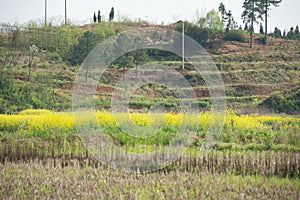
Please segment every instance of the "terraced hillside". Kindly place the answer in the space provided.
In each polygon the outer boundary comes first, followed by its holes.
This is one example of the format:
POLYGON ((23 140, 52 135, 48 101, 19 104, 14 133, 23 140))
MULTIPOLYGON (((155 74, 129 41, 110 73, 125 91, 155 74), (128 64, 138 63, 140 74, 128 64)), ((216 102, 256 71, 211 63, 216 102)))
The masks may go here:
MULTIPOLYGON (((269 42, 266 46, 259 43, 262 36, 256 35, 256 42, 253 49, 249 49, 248 43, 234 42, 225 42, 214 44, 214 48, 209 48, 210 44, 204 46, 214 61, 222 76, 226 91, 226 98, 228 106, 240 113, 264 113, 277 111, 266 105, 265 100, 273 94, 277 92, 281 92, 287 96, 291 94, 296 94, 295 90, 299 89, 300 82, 299 78, 300 72, 300 45, 298 41, 290 41, 279 39, 269 38, 269 42)), ((153 64, 159 64, 166 65, 173 68, 182 73, 192 86, 199 100, 200 108, 206 109, 209 108, 210 96, 207 86, 200 73, 193 68, 190 63, 186 63, 186 68, 182 70, 182 61, 149 61, 153 64)), ((171 92, 161 88, 155 88, 144 87, 143 90, 137 90, 132 99, 131 105, 138 107, 142 105, 148 107, 154 102, 167 102, 163 105, 176 106, 176 99, 172 96, 171 92)), ((105 74, 106 85, 103 85, 98 88, 98 95, 102 102, 108 101, 107 105, 109 105, 110 96, 113 89, 112 85, 122 76, 122 71, 114 68, 109 68, 105 74)), ((283 110, 291 113, 298 114, 297 106, 293 111, 283 110)), ((183 91, 191 88, 181 88, 183 91)), ((300 104, 297 100, 295 104, 300 104)))
MULTIPOLYGON (((61 110, 71 109, 73 83, 80 64, 72 64, 69 60, 76 50, 76 45, 82 41, 83 36, 87 31, 102 34, 101 40, 118 33, 141 25, 137 24, 112 23, 103 25, 91 25, 83 27, 51 27, 46 29, 3 31, 0 38, 1 70, 0 93, 1 112, 15 112, 27 108, 43 108, 61 110), (28 48, 34 44, 39 48, 35 54, 28 48)), ((254 46, 251 50, 248 43, 225 41, 210 42, 203 45, 214 61, 222 76, 226 91, 227 106, 241 113, 256 113, 273 112, 272 108, 268 107, 264 101, 273 94, 278 92, 288 96, 292 96, 289 91, 296 91, 300 84, 299 78, 300 72, 300 41, 269 38, 266 45, 260 44, 262 36, 256 34, 254 46)), ((146 63, 167 65, 183 74, 193 87, 198 98, 199 108, 210 109, 210 96, 206 84, 201 75, 187 62, 185 70, 181 69, 182 62, 177 59, 163 59, 159 56, 152 56, 146 63)), ((146 85, 136 91, 132 96, 130 104, 131 108, 147 110, 153 103, 158 103, 176 111, 178 104, 173 93, 165 87, 146 85)), ((98 86, 94 99, 97 107, 109 109, 111 96, 116 83, 125 72, 121 66, 113 65, 107 69, 98 86)), ((284 109, 281 111, 296 114, 300 112, 296 94, 293 100, 294 109, 284 109)), ((189 88, 181 88, 182 91, 189 88)))

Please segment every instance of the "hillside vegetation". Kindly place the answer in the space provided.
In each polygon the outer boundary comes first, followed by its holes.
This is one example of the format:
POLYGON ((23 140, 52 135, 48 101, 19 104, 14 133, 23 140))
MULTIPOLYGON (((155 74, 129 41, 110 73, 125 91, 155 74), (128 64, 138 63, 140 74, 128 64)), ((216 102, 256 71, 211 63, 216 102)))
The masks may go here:
MULTIPOLYGON (((57 110, 70 110, 72 103, 72 89, 78 68, 88 53, 100 42, 123 31, 139 27, 155 26, 147 23, 116 23, 102 22, 104 23, 81 26, 66 26, 37 28, 33 29, 1 25, 0 39, 0 62, 1 66, 0 89, 0 113, 13 113, 30 108, 41 108, 57 110)), ((267 44, 263 44, 263 35, 255 34, 253 48, 249 48, 249 38, 245 35, 243 41, 231 41, 224 35, 220 35, 214 41, 202 42, 203 47, 208 51, 222 75, 226 90, 227 107, 242 113, 284 112, 294 114, 299 114, 300 42, 269 37, 267 44), (283 105, 281 106, 273 100, 275 94, 279 94, 283 105)), ((183 74, 193 87, 198 98, 199 107, 205 110, 210 108, 210 95, 205 83, 200 74, 187 63, 185 70, 181 69, 181 59, 176 56, 153 50, 146 52, 147 58, 144 62, 159 64, 166 64, 183 74)), ((169 90, 159 87, 144 86, 132 96, 130 104, 131 108, 146 109, 157 102, 175 111, 178 106, 174 97, 169 90)), ((98 108, 109 109, 111 95, 115 83, 128 68, 135 67, 135 63, 131 62, 126 69, 117 63, 108 68, 98 86, 95 96, 95 103, 98 108)), ((153 35, 149 38, 158 37, 167 37, 159 35, 153 35)), ((164 28, 177 28, 172 26, 166 27, 160 26, 164 28)))
MULTIPOLYGON (((211 112, 212 101, 204 76, 216 77, 216 73, 205 69, 199 73, 193 65, 187 61, 183 70, 180 57, 168 52, 155 49, 145 49, 129 52, 120 57, 109 65, 96 85, 96 93, 91 97, 84 95, 80 96, 88 102, 73 101, 78 104, 72 105, 72 93, 78 71, 87 54, 99 43, 126 30, 142 27, 159 27, 179 30, 181 24, 173 26, 160 26, 143 23, 124 23, 103 22, 84 26, 52 26, 36 28, 0 25, 0 184, 0 199, 29 199, 68 198, 83 199, 91 197, 101 199, 295 199, 300 199, 300 117, 282 114, 299 114, 300 41, 270 38, 266 40, 262 34, 253 34, 253 48, 249 48, 248 32, 243 30, 232 30, 211 36, 203 34, 213 34, 204 28, 201 33, 196 25, 187 24, 187 33, 203 46, 210 55, 219 70, 225 85, 227 108, 226 113, 211 112), (118 85, 118 81, 127 83, 123 75, 143 70, 140 66, 147 63, 151 71, 157 65, 165 65, 172 69, 168 74, 173 78, 180 73, 193 87, 171 85, 172 88, 156 84, 146 84, 136 89, 130 97, 129 112, 111 109, 111 98, 116 97, 114 90, 118 89, 131 93, 118 85), (203 112, 186 112, 175 94, 184 94, 195 90, 196 98, 188 96, 181 101, 192 100, 193 107, 198 105, 203 112), (98 111, 84 110, 85 106, 94 105, 98 111), (69 112, 74 105, 78 112, 69 112), (280 115, 268 114, 279 111, 280 115), (243 113, 260 113, 251 115, 243 113), (161 112, 153 112, 156 108, 161 112)), ((152 41, 161 41, 170 46, 170 32, 165 29, 146 36, 152 41)), ((85 81, 81 86, 89 93, 94 76, 92 68, 86 67, 80 74, 85 81)), ((219 85, 215 86, 211 90, 221 91, 219 85)), ((160 75, 144 70, 154 77, 160 75)), ((203 55, 207 65, 207 54, 203 55)), ((125 93, 117 97, 122 100, 125 93)))

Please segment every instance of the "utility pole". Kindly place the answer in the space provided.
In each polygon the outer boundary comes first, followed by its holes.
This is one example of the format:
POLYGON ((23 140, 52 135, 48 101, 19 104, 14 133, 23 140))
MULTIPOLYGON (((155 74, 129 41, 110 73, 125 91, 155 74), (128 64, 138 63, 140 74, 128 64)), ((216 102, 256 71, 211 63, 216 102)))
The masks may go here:
POLYGON ((65 0, 65 25, 67 25, 67 0, 65 0))
POLYGON ((184 36, 184 21, 182 21, 182 69, 186 68, 185 67, 185 63, 184 63, 185 61, 184 56, 185 56, 184 52, 185 54, 184 49, 184 43, 185 45, 184 36))
POLYGON ((45 28, 47 25, 47 0, 45 0, 45 28))
POLYGON ((180 20, 175 23, 173 24, 175 25, 179 23, 182 23, 182 69, 186 68, 185 67, 185 59, 184 56, 185 58, 185 54, 184 50, 185 52, 184 43, 185 45, 184 37, 185 33, 184 35, 184 21, 180 20))

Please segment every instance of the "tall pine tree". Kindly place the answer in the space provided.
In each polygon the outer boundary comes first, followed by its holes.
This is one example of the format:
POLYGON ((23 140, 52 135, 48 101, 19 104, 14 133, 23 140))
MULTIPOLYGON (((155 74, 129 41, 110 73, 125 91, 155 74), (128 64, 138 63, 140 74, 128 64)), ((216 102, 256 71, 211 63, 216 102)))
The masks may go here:
POLYGON ((259 1, 261 0, 245 0, 243 4, 243 6, 244 10, 242 14, 242 18, 244 23, 250 23, 250 48, 252 48, 253 44, 253 37, 254 27, 254 23, 258 23, 257 22, 258 19, 262 19, 262 16, 259 14, 262 13, 262 8, 260 3, 259 1))
POLYGON ((234 29, 238 27, 237 23, 236 23, 232 14, 232 11, 230 10, 227 12, 224 4, 222 3, 220 3, 218 10, 218 11, 221 15, 221 18, 224 25, 226 22, 226 29, 225 29, 227 33, 230 30, 234 29))
POLYGON ((219 6, 218 10, 221 15, 222 22, 225 23, 227 19, 226 16, 226 12, 225 5, 221 2, 219 6))
POLYGON ((278 7, 279 5, 282 1, 283 0, 259 0, 261 1, 260 3, 261 5, 259 6, 263 7, 263 9, 260 14, 263 15, 264 15, 265 27, 265 38, 267 35, 267 30, 268 26, 267 28, 268 18, 268 11, 269 11, 271 6, 273 6, 278 7))

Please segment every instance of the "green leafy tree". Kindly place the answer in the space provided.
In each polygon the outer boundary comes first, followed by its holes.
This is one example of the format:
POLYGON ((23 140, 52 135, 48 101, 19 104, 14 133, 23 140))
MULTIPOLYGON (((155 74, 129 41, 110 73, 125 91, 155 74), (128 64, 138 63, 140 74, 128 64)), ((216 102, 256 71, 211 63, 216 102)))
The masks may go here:
POLYGON ((101 14, 100 10, 98 10, 98 14, 97 19, 99 24, 101 21, 101 14))
MULTIPOLYGON (((73 46, 69 60, 70 61, 72 65, 81 64, 89 53, 94 49, 97 44, 102 41, 102 38, 98 35, 92 32, 88 31, 87 31, 78 39, 78 43, 77 44, 73 46)), ((88 68, 86 67, 85 77, 85 81, 87 82, 88 68)))
POLYGON ((244 12, 243 10, 242 16, 243 22, 249 24, 250 22, 250 48, 252 48, 253 42, 254 22, 256 24, 258 19, 262 19, 262 16, 259 14, 262 13, 262 8, 260 2, 257 0, 245 0, 243 4, 244 12))
POLYGON ((120 54, 124 54, 115 60, 113 64, 117 66, 119 68, 123 68, 123 81, 125 81, 125 76, 126 68, 128 67, 132 67, 134 64, 134 57, 132 52, 125 52, 129 50, 130 49, 134 49, 134 43, 131 41, 133 41, 128 35, 124 34, 120 34, 113 45, 113 49, 112 50, 113 54, 117 55, 120 54))
POLYGON ((78 41, 73 47, 70 53, 70 57, 68 58, 72 65, 81 64, 85 58, 89 53, 101 40, 101 38, 97 35, 95 33, 88 31, 87 31, 80 37, 79 37, 78 41))
POLYGON ((203 29, 207 27, 207 25, 206 18, 204 17, 200 17, 198 21, 198 24, 201 29, 203 29))
MULTIPOLYGON (((209 36, 208 28, 201 26, 203 27, 200 27, 194 24, 187 22, 185 22, 184 29, 185 27, 184 33, 189 36, 199 43, 202 43, 207 41, 209 36)), ((182 22, 177 24, 176 25, 174 28, 176 31, 181 32, 182 32, 182 22)), ((181 42, 181 38, 175 38, 176 40, 175 42, 178 47, 182 45, 181 42)), ((206 23, 205 17, 204 19, 204 23, 206 23)))
POLYGON ((244 42, 245 40, 245 36, 247 32, 244 30, 228 30, 230 31, 226 32, 225 37, 224 39, 228 41, 235 41, 244 42))
POLYGON ((264 8, 260 11, 261 16, 262 15, 264 15, 265 27, 265 36, 267 36, 267 31, 268 26, 267 28, 268 17, 268 11, 269 11, 271 6, 273 6, 278 7, 279 5, 282 1, 283 0, 260 0, 261 6, 262 7, 264 8))
POLYGON ((114 18, 114 7, 112 7, 109 15, 109 21, 111 22, 114 18))
POLYGON ((220 18, 216 11, 214 9, 210 11, 206 14, 206 25, 208 29, 209 33, 209 37, 210 36, 212 40, 215 40, 216 35, 221 33, 223 30, 223 23, 220 18))
POLYGON ((113 54, 117 55, 122 54, 119 58, 115 60, 113 64, 117 66, 119 68, 123 68, 123 81, 125 81, 125 77, 126 69, 127 68, 135 66, 136 72, 136 76, 135 78, 137 82, 138 66, 146 62, 149 58, 147 49, 139 49, 139 47, 144 46, 145 46, 145 41, 142 40, 138 37, 134 37, 134 38, 125 34, 120 34, 113 45, 113 50, 112 48, 113 54), (136 49, 138 50, 132 51, 129 50, 136 49))

